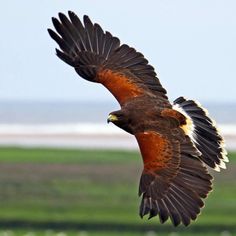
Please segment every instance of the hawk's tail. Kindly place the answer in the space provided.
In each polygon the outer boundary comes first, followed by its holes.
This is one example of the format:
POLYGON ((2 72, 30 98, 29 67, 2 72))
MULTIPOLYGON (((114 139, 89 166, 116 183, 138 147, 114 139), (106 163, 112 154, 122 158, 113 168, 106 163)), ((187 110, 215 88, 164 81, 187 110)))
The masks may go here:
POLYGON ((188 100, 182 97, 178 97, 174 102, 173 108, 177 110, 183 114, 187 119, 187 124, 183 127, 182 127, 192 140, 196 147, 201 153, 200 159, 209 166, 213 168, 217 171, 220 171, 220 168, 226 169, 225 162, 228 162, 227 153, 224 147, 224 141, 222 137, 216 127, 214 121, 209 118, 208 113, 200 104, 192 100, 188 100))

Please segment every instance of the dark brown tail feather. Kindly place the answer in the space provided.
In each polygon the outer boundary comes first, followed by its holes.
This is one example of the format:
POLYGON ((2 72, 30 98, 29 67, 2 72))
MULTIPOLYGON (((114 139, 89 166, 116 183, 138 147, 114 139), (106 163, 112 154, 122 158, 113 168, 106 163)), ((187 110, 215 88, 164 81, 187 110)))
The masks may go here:
MULTIPOLYGON (((140 216, 142 217, 147 214, 149 214, 149 218, 159 215, 160 222, 163 223, 170 218, 174 226, 178 226, 181 223, 186 226, 190 224, 191 220, 195 220, 200 212, 200 209, 204 206, 203 199, 207 197, 208 193, 212 190, 212 178, 207 169, 204 165, 195 155, 191 155, 190 151, 181 151, 181 159, 180 168, 178 174, 174 177, 170 183, 170 186, 164 197, 160 198, 156 196, 154 187, 159 185, 156 183, 145 183, 146 186, 142 186, 142 189, 147 189, 142 194, 142 199, 140 207, 140 216)), ((189 142, 185 142, 182 146, 181 150, 189 150, 189 142)), ((153 177, 149 179, 153 181, 153 177)))
POLYGON ((205 163, 219 172, 221 168, 225 169, 226 167, 224 162, 228 162, 227 153, 224 148, 224 142, 222 137, 216 127, 214 123, 209 117, 206 110, 202 108, 200 104, 192 100, 188 100, 182 97, 180 97, 174 101, 174 106, 177 105, 183 112, 183 114, 189 116, 193 123, 193 141, 196 147, 202 154, 199 158, 205 163))

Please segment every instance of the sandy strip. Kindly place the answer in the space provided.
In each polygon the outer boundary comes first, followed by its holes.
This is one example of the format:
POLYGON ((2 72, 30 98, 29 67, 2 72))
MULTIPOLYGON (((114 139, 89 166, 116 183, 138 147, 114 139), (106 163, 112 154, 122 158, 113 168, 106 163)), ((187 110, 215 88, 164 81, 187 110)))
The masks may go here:
MULTIPOLYGON (((36 135, 30 134, 0 134, 0 145, 3 146, 31 147, 45 147, 82 148, 117 149, 137 149, 137 144, 135 138, 131 135, 125 133, 121 134, 113 133, 115 134, 76 134, 72 133, 72 134, 66 133, 68 134, 34 134, 36 135)), ((236 150, 236 135, 229 135, 225 134, 225 141, 227 150, 236 150)))
POLYGON ((48 147, 79 148, 87 148, 110 149, 137 149, 137 144, 135 138, 128 134, 121 135, 113 134, 115 135, 83 134, 59 134, 55 135, 51 134, 45 135, 29 135, 21 134, 13 135, 15 134, 7 135, 0 135, 0 145, 3 146, 31 147, 48 147))

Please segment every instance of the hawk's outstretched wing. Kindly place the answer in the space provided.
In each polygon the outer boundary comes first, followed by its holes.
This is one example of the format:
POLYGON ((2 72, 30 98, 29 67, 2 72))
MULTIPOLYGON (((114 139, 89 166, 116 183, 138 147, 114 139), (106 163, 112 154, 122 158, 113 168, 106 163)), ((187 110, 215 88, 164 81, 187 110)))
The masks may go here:
POLYGON ((163 101, 163 103, 169 104, 166 94, 166 90, 161 85, 159 80, 156 76, 154 69, 148 62, 141 53, 125 44, 120 45, 120 41, 118 38, 114 37, 108 32, 104 32, 100 26, 91 22, 88 16, 84 16, 84 26, 81 22, 77 15, 70 11, 68 12, 69 19, 63 14, 59 12, 59 17, 60 21, 55 18, 52 18, 53 23, 57 33, 50 29, 48 31, 50 35, 58 44, 61 50, 56 49, 57 56, 65 62, 74 67, 76 71, 80 76, 89 81, 101 83, 114 95, 121 105, 135 97, 144 95, 149 96, 156 96, 163 101))
POLYGON ((142 154, 144 165, 144 169, 140 180, 139 195, 142 195, 142 201, 140 207, 140 216, 142 217, 147 214, 149 214, 149 218, 159 215, 160 221, 162 224, 170 217, 172 223, 176 226, 180 224, 181 222, 186 226, 190 224, 191 220, 195 220, 204 204, 202 199, 207 197, 208 192, 211 190, 211 182, 212 178, 203 164, 198 157, 200 153, 193 146, 188 136, 178 133, 179 129, 176 133, 162 134, 155 131, 151 131, 135 134, 142 154))

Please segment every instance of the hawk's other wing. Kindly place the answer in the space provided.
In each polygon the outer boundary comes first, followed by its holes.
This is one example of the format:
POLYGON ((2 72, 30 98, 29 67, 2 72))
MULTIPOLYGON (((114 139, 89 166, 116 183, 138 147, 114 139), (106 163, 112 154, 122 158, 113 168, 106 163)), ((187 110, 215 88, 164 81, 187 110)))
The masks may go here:
POLYGON ((142 175, 140 180, 139 195, 142 195, 142 199, 140 207, 140 216, 142 217, 147 214, 149 214, 149 218, 159 215, 160 222, 163 223, 170 217, 172 223, 176 226, 180 224, 181 222, 186 226, 190 224, 191 220, 195 220, 204 204, 202 199, 207 197, 208 192, 212 189, 211 184, 212 177, 209 174, 206 168, 199 158, 200 154, 193 145, 189 137, 184 135, 180 128, 178 128, 171 133, 165 132, 162 134, 156 131, 148 131, 135 134, 137 140, 143 157, 144 167, 142 175))
POLYGON ((89 81, 101 83, 114 95, 121 105, 135 97, 142 96, 155 96, 168 106, 170 106, 166 95, 166 91, 161 85, 159 80, 156 76, 154 69, 148 62, 141 53, 125 44, 120 45, 120 41, 118 38, 114 37, 108 32, 104 32, 100 26, 91 22, 88 16, 84 16, 84 25, 75 13, 68 11, 69 19, 64 14, 59 13, 60 22, 57 18, 52 18, 53 23, 57 33, 50 29, 48 31, 51 37, 58 43, 60 50, 56 49, 57 56, 65 62, 74 67, 76 71, 80 76, 89 81))

